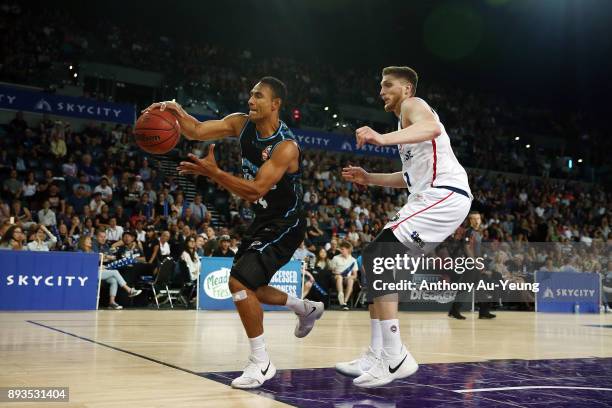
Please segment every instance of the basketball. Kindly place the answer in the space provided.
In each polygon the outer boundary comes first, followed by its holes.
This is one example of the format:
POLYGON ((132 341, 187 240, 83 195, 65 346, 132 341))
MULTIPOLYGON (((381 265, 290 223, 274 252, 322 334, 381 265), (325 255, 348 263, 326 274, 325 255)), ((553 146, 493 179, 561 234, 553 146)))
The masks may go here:
POLYGON ((165 154, 175 147, 180 137, 180 127, 178 121, 171 112, 155 109, 144 113, 137 120, 134 132, 136 144, 143 150, 152 154, 165 154))

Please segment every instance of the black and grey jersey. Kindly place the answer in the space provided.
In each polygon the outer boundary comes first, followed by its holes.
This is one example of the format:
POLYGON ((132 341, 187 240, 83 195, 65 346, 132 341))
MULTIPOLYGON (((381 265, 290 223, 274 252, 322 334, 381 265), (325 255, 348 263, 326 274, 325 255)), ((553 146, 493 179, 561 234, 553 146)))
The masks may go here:
MULTIPOLYGON (((302 172, 302 153, 300 148, 299 163, 299 170, 294 173, 285 173, 278 183, 271 188, 269 192, 254 203, 254 210, 256 218, 260 220, 275 218, 292 218, 304 216, 303 211, 303 189, 301 180, 302 172)), ((297 143, 295 136, 284 122, 280 121, 277 131, 271 137, 259 137, 254 121, 247 120, 240 134, 240 141, 243 177, 250 180, 254 179, 261 166, 270 158, 278 145, 285 140, 291 140, 297 143)))

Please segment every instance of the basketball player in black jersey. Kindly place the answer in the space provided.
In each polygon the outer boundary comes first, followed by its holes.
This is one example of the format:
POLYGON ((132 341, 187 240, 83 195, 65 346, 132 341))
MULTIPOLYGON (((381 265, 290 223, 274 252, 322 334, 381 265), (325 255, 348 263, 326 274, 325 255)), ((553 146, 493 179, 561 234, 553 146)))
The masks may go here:
POLYGON ((231 114, 222 119, 200 122, 191 116, 175 101, 155 103, 146 109, 159 109, 171 111, 178 119, 183 134, 190 140, 206 141, 229 136, 238 136, 242 153, 242 165, 243 177, 237 177, 224 171, 217 166, 214 155, 214 144, 210 145, 208 155, 201 159, 192 154, 178 166, 180 174, 206 176, 242 198, 254 203, 255 218, 245 234, 234 260, 230 275, 229 288, 250 342, 251 354, 243 374, 232 382, 234 388, 256 388, 275 375, 276 370, 266 351, 263 333, 263 313, 260 303, 286 306, 299 316, 294 334, 298 337, 306 336, 323 313, 323 303, 298 299, 268 285, 275 272, 289 261, 295 251, 304 239, 306 228, 301 180, 301 151, 290 129, 279 118, 279 112, 283 101, 286 97, 286 88, 283 82, 273 77, 264 77, 251 89, 248 114, 238 113, 231 114))

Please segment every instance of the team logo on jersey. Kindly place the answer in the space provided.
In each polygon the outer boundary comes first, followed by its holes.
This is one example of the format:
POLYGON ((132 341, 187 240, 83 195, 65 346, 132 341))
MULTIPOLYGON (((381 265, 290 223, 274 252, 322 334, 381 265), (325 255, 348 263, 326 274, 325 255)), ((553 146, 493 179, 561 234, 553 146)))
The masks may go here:
POLYGON ((390 222, 393 222, 398 220, 400 216, 399 212, 395 214, 390 220, 390 222))
POLYGON ((424 244, 423 240, 420 237, 417 231, 413 231, 410 236, 413 242, 417 244, 420 248, 423 248, 425 244, 424 244))
POLYGON ((262 160, 265 161, 269 159, 271 155, 272 145, 268 146, 262 151, 262 160))
POLYGON ((414 157, 412 153, 411 154, 411 150, 409 150, 405 153, 405 157, 404 155, 406 161, 407 161, 414 157))

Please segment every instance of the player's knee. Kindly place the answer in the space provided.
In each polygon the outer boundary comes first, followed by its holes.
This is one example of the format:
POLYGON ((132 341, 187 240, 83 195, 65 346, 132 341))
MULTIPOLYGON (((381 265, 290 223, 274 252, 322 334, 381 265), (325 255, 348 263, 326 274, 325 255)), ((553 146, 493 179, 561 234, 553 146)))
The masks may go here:
POLYGON ((229 290, 231 294, 238 292, 242 290, 246 290, 247 289, 241 282, 234 278, 235 277, 230 276, 228 283, 229 290))

